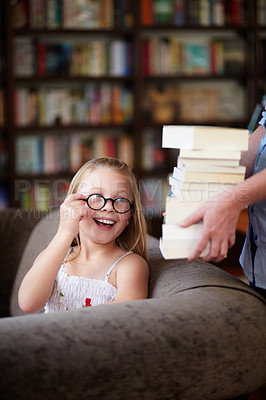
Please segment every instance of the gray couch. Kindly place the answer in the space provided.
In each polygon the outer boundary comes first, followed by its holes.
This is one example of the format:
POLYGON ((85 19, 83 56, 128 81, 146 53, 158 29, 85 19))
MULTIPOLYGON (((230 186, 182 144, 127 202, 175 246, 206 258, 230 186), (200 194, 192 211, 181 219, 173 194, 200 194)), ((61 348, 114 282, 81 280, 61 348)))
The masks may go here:
POLYGON ((51 400, 55 399, 74 400, 174 400, 183 399, 196 400, 241 398, 266 383, 266 301, 244 283, 211 264, 198 261, 189 263, 184 260, 174 261, 163 260, 158 249, 158 240, 148 236, 149 250, 150 282, 148 299, 49 314, 22 315, 17 304, 17 289, 23 276, 35 257, 47 243, 55 231, 58 221, 58 211, 46 215, 14 209, 0 211, 1 270, 0 293, 1 297, 0 342, 0 399, 51 400))

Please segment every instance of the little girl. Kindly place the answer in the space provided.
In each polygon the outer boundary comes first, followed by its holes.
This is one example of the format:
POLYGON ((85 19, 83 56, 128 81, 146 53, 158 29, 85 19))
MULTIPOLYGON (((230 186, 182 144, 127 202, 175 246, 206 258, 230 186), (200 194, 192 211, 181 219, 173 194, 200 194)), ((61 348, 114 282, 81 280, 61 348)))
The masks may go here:
POLYGON ((45 313, 98 305, 103 303, 118 302, 147 298, 149 273, 146 258, 146 227, 141 205, 139 193, 135 177, 125 163, 116 159, 104 157, 89 161, 77 172, 71 183, 67 197, 60 207, 60 219, 58 231, 48 246, 36 259, 32 267, 23 279, 19 291, 19 305, 24 312, 34 312, 45 307, 45 313))

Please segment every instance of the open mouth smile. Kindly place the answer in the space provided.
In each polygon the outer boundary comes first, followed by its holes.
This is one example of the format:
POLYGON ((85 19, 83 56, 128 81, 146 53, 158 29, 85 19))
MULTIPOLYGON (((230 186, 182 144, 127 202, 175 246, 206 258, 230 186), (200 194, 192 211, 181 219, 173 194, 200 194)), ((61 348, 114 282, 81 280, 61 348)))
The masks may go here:
POLYGON ((110 227, 114 226, 115 222, 115 221, 107 219, 101 218, 94 218, 94 222, 95 221, 97 225, 104 227, 110 227))

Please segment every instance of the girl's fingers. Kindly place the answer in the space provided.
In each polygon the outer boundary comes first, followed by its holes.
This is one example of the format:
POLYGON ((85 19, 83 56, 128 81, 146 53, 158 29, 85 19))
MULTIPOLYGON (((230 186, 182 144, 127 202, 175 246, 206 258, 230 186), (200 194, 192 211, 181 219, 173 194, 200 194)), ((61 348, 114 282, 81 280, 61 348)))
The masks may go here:
POLYGON ((61 212, 61 216, 62 218, 66 218, 69 220, 79 220, 86 215, 86 207, 85 196, 78 193, 76 193, 68 196, 63 203, 62 203, 60 208, 61 212))
POLYGON ((84 201, 86 197, 84 195, 77 193, 73 193, 75 194, 71 194, 67 196, 64 202, 69 203, 73 201, 80 200, 84 201))

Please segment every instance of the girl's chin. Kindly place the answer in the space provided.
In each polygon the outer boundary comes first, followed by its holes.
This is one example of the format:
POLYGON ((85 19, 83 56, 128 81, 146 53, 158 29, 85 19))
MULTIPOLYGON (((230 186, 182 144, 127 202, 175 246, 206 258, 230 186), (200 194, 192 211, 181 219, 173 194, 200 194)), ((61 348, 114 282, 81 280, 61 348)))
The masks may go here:
POLYGON ((99 243, 108 243, 116 239, 117 235, 109 229, 97 229, 93 231, 90 237, 91 237, 92 241, 99 243))

